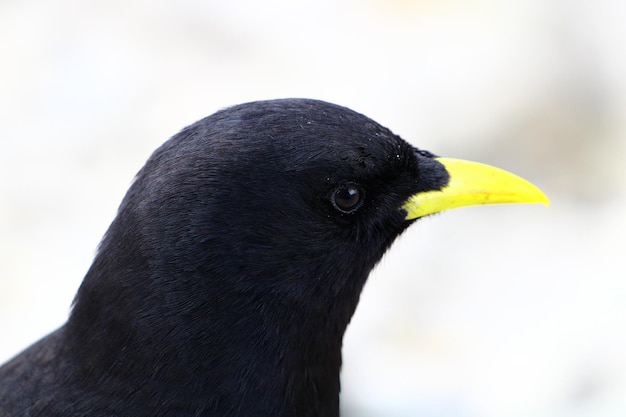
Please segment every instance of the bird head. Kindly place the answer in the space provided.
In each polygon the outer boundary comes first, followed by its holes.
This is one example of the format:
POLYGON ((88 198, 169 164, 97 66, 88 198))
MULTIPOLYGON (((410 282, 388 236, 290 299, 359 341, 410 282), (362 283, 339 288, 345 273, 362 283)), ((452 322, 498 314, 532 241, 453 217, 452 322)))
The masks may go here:
MULTIPOLYGON (((116 374, 114 381, 143 381, 144 389, 173 403, 226 391, 229 395, 219 400, 231 407, 242 407, 238 398, 250 397, 252 391, 265 399, 264 410, 297 410, 301 405, 310 411, 336 408, 341 341, 369 273, 398 235, 419 218, 450 208, 479 204, 514 202, 547 202, 547 198, 535 186, 514 175, 486 165, 439 157, 413 146, 374 121, 346 108, 316 100, 286 99, 244 104, 222 110, 185 128, 155 151, 136 177, 104 239, 78 293, 66 332, 72 346, 71 353, 93 368, 116 374), (170 379, 175 387, 185 379, 185 393, 167 388, 170 379)), ((255 405, 246 403, 252 416, 255 405)))
MULTIPOLYGON (((182 299, 171 302, 174 307, 210 307, 210 299, 246 294, 319 311, 341 310, 342 322, 349 320, 368 274, 397 236, 418 218, 447 209, 469 205, 514 202, 547 202, 545 195, 530 183, 505 171, 478 163, 439 157, 413 146, 374 121, 347 108, 315 100, 287 99, 248 103, 222 110, 185 128, 156 151, 137 176, 102 243, 95 264, 106 261, 106 278, 88 276, 83 287, 102 285, 97 281, 117 282, 120 288, 140 288, 139 293, 158 293, 162 300, 182 299)), ((152 309, 160 315, 168 303, 152 309)))

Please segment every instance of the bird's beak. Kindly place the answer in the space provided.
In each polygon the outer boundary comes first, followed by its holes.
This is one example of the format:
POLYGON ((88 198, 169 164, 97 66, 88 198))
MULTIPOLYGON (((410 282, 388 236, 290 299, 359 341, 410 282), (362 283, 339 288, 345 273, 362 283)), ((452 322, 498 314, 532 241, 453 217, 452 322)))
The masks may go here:
POLYGON ((549 198, 534 185, 520 177, 498 168, 475 162, 449 158, 435 158, 446 168, 450 178, 448 184, 440 190, 420 192, 411 196, 402 207, 407 212, 406 220, 415 219, 430 214, 453 208, 473 205, 507 203, 541 203, 549 206, 549 198))

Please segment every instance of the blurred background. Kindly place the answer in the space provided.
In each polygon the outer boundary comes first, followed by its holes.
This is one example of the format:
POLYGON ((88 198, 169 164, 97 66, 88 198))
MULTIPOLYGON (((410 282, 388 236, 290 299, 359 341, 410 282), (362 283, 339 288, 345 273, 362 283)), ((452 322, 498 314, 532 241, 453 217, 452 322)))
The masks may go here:
POLYGON ((346 416, 540 417, 626 416, 626 267, 625 263, 626 49, 626 3, 615 0, 434 1, 402 0, 230 1, 168 0, 150 1, 4 0, 0 4, 0 357, 2 362, 64 322, 75 292, 131 180, 153 150, 181 128, 221 108, 246 101, 284 97, 311 97, 338 103, 368 115, 416 145, 442 155, 478 160, 507 168, 535 182, 551 197, 552 205, 491 206, 457 210, 424 219, 402 236, 371 276, 345 339, 341 405, 346 416))

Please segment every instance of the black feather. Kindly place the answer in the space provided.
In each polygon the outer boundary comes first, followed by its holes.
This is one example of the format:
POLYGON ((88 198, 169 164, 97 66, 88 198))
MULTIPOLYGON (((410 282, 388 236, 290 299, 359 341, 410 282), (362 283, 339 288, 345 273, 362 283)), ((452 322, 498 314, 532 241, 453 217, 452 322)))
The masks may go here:
POLYGON ((68 323, 0 368, 0 416, 153 416, 337 416, 339 412, 339 376, 342 338, 367 277, 394 239, 410 224, 400 206, 412 193, 439 189, 449 181, 446 170, 427 152, 417 150, 379 124, 346 108, 314 100, 292 99, 250 103, 228 108, 187 127, 158 149, 138 174, 121 205, 78 292, 68 323), (341 212, 331 201, 334 191, 350 183, 365 196, 354 212, 341 212))

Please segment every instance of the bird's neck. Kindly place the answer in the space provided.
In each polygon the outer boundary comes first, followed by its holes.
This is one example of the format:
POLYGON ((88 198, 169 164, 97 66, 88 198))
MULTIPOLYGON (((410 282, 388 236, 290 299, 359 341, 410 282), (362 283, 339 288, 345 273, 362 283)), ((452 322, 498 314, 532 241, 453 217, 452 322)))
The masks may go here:
MULTIPOLYGON (((339 378, 341 363, 341 346, 343 334, 331 326, 310 325, 301 321, 296 317, 292 317, 292 321, 280 332, 274 334, 275 327, 259 333, 248 342, 247 349, 235 361, 235 365, 240 371, 237 383, 254 384, 255 397, 269 404, 274 403, 272 407, 255 409, 251 407, 248 413, 241 415, 310 416, 339 416, 339 378)), ((327 322, 326 318, 319 318, 321 323, 327 322)))
POLYGON ((198 355, 204 358, 204 370, 196 374, 198 382, 209 395, 219 392, 227 392, 229 398, 224 397, 222 401, 231 402, 241 416, 264 415, 291 417, 337 417, 339 413, 339 378, 341 363, 341 344, 346 325, 330 321, 328 316, 317 316, 310 312, 282 309, 274 303, 274 308, 268 308, 270 301, 252 302, 247 306, 242 301, 246 297, 238 296, 239 307, 216 313, 220 323, 210 329, 204 329, 204 338, 186 343, 196 343, 196 347, 189 350, 184 356, 191 357, 198 355))
MULTIPOLYGON (((77 353, 84 359, 86 368, 104 370, 110 374, 110 383, 118 388, 124 383, 139 396, 151 397, 151 392, 161 395, 154 404, 162 409, 167 404, 177 410, 187 407, 197 410, 214 409, 217 415, 247 416, 251 415, 335 417, 339 415, 339 375, 341 364, 341 345, 348 318, 337 323, 337 315, 307 312, 263 300, 239 296, 214 304, 209 310, 191 309, 182 317, 179 305, 171 315, 125 318, 110 310, 105 317, 98 315, 79 329, 70 321, 77 353)), ((87 309, 99 303, 85 295, 76 309, 87 309)), ((98 374, 100 384, 104 375, 98 374)))

